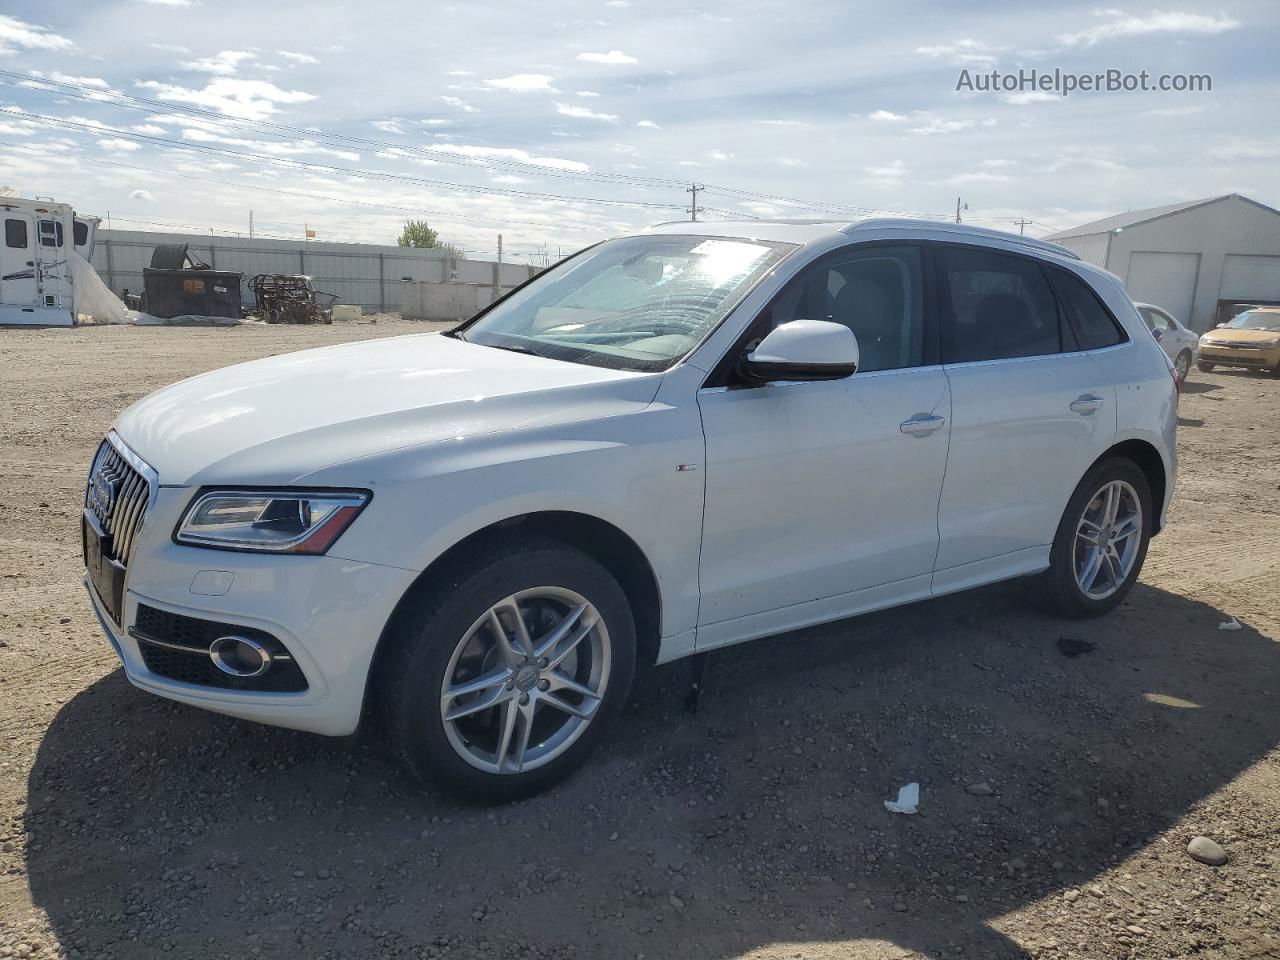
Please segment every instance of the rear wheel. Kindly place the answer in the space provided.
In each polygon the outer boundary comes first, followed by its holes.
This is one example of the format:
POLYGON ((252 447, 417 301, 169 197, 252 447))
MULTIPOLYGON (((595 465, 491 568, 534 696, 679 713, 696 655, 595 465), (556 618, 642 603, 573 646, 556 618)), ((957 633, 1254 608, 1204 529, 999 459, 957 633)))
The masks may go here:
POLYGON ((626 597, 610 573, 590 557, 555 541, 532 541, 471 564, 459 578, 423 592, 397 620, 390 661, 385 672, 384 707, 393 744, 406 765, 419 776, 469 798, 485 801, 512 800, 547 788, 576 769, 596 747, 623 708, 635 667, 634 623, 626 597))
POLYGON ((1107 460, 1093 467, 1079 484, 1062 517, 1051 552, 1051 565, 1045 576, 1048 599, 1055 612, 1068 617, 1096 616, 1110 611, 1122 601, 1138 577, 1145 558, 1152 529, 1153 511, 1150 490, 1144 473, 1130 460, 1119 458, 1107 460))
POLYGON ((1204 372, 1211 372, 1215 367, 1214 363, 1202 360, 1198 360, 1196 364, 1198 369, 1204 372))

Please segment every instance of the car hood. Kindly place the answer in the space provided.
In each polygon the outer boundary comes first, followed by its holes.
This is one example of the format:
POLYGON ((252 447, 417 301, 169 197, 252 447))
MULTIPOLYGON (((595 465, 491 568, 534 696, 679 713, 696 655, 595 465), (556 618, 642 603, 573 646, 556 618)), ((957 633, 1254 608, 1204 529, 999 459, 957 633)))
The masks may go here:
POLYGON ((1249 343, 1268 343, 1275 340, 1280 339, 1280 331, 1272 331, 1256 329, 1238 329, 1237 328, 1216 328, 1205 335, 1205 342, 1209 343, 1222 342, 1249 343))
POLYGON ((114 425, 118 436, 157 471, 162 485, 245 484, 287 484, 324 467, 403 447, 528 427, 608 416, 651 402, 661 375, 631 373, 504 351, 429 333, 345 344, 272 357, 221 369, 164 388, 131 405, 114 425))

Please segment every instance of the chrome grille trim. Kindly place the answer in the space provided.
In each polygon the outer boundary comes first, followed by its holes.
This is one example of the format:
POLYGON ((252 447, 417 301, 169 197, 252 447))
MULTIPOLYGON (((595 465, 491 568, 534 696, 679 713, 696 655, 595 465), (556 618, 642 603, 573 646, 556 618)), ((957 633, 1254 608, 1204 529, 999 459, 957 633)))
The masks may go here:
POLYGON ((125 445, 112 430, 103 441, 94 457, 85 493, 85 507, 93 516, 109 539, 104 545, 110 558, 127 566, 144 519, 158 492, 158 478, 154 470, 125 445))

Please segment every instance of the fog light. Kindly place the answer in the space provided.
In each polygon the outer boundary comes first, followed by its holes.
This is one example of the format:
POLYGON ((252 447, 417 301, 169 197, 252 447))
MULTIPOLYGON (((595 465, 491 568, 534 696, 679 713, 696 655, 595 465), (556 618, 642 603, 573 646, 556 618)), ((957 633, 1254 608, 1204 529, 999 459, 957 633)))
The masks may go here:
POLYGON ((229 635, 216 638, 209 647, 209 655, 218 669, 229 675, 242 678, 250 678, 260 676, 268 670, 272 663, 271 653, 263 645, 254 639, 235 635, 229 635))

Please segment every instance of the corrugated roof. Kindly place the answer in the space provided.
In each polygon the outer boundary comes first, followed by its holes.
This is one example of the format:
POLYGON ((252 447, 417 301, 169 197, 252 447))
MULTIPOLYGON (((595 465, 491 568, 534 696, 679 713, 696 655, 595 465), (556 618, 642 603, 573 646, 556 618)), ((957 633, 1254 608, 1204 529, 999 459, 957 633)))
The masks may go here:
POLYGON ((1236 194, 1227 194, 1203 199, 1188 201, 1123 213, 1088 223, 1049 235, 1045 239, 1052 240, 1110 232, 1116 229, 1124 228, 1226 199, 1236 194))

